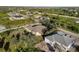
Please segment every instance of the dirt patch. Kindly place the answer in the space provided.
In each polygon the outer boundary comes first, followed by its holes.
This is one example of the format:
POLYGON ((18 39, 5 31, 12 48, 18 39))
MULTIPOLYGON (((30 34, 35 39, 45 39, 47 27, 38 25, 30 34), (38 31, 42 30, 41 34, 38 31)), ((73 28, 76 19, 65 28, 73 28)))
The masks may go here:
POLYGON ((41 50, 45 51, 46 52, 50 52, 50 51, 47 45, 44 41, 41 42, 35 45, 35 47, 40 49, 41 50))

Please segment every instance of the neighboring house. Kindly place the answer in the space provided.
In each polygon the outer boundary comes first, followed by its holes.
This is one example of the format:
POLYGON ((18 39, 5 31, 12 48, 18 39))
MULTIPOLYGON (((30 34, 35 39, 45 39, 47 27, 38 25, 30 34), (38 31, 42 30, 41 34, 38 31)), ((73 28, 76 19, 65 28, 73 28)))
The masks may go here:
POLYGON ((35 23, 37 24, 31 24, 25 27, 25 29, 28 31, 33 33, 31 34, 35 34, 36 36, 40 36, 44 34, 44 32, 46 29, 46 27, 41 25, 40 23, 35 23))
POLYGON ((36 15, 34 15, 35 20, 36 22, 40 22, 40 21, 45 19, 50 20, 50 18, 46 16, 36 15))
POLYGON ((74 22, 79 23, 79 19, 75 19, 77 20, 74 22))
POLYGON ((27 10, 26 15, 31 16, 33 15, 33 12, 29 11, 28 12, 27 10))
POLYGON ((38 19, 43 16, 37 14, 33 16, 35 17, 34 18, 38 19))
POLYGON ((66 51, 70 50, 70 48, 74 45, 75 41, 75 38, 60 31, 58 31, 58 32, 49 36, 46 36, 45 38, 45 42, 49 44, 57 51, 66 51))
POLYGON ((51 19, 47 16, 44 16, 40 17, 41 20, 46 19, 50 20, 48 19, 51 19))
POLYGON ((34 15, 34 18, 35 22, 40 22, 41 19, 39 19, 43 16, 39 15, 34 15))
POLYGON ((38 11, 34 11, 36 12, 33 12, 33 14, 40 14, 42 13, 38 11))
POLYGON ((0 25, 0 32, 1 32, 6 29, 6 27, 2 25, 0 25))
POLYGON ((12 20, 18 20, 25 19, 24 15, 23 15, 19 13, 13 12, 8 13, 9 17, 10 15, 9 19, 12 20))

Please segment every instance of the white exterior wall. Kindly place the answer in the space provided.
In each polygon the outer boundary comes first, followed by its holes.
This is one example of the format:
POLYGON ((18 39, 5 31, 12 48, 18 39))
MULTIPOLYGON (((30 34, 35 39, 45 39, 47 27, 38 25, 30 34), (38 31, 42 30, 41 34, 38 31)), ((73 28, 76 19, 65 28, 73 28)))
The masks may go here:
POLYGON ((41 36, 42 35, 38 32, 33 32, 31 33, 37 36, 41 36))
POLYGON ((27 28, 24 28, 29 32, 30 32, 32 31, 27 28))
POLYGON ((38 32, 36 32, 36 36, 40 36, 42 35, 38 32))
POLYGON ((52 47, 55 43, 55 41, 53 41, 53 42, 46 38, 45 37, 45 42, 50 44, 52 47))
POLYGON ((45 38, 45 42, 51 44, 51 41, 49 39, 45 38))
POLYGON ((79 23, 79 21, 76 21, 76 23, 79 23))
POLYGON ((54 47, 55 43, 57 43, 61 50, 64 51, 68 51, 71 47, 73 43, 72 43, 68 46, 66 46, 56 41, 50 41, 49 39, 45 38, 45 42, 48 43, 56 50, 54 47))

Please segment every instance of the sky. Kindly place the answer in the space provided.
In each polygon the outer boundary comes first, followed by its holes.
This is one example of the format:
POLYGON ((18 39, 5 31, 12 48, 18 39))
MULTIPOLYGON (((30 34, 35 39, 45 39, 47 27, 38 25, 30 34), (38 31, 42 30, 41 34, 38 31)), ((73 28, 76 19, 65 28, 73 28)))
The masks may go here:
POLYGON ((79 0, 0 0, 0 6, 79 6, 79 1, 78 3, 79 0))

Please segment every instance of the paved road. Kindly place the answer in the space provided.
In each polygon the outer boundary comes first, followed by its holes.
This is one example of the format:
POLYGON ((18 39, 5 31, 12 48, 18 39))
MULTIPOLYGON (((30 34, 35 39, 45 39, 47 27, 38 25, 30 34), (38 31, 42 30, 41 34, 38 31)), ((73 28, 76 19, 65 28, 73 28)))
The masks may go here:
POLYGON ((11 30, 21 28, 25 26, 21 26, 19 27, 12 28, 1 30, 0 29, 0 33, 11 30))
POLYGON ((68 16, 64 15, 52 14, 48 14, 47 12, 48 15, 52 15, 64 17, 70 18, 79 19, 79 17, 68 16))

